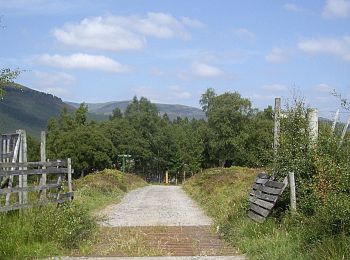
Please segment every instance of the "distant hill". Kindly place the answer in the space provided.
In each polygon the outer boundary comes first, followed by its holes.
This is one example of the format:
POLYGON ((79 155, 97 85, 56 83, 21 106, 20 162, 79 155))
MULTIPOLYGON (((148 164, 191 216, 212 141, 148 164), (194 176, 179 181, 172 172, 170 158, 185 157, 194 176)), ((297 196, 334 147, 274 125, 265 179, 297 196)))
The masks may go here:
MULTIPOLYGON (((40 135, 40 131, 46 130, 48 119, 58 117, 60 112, 63 107, 67 107, 68 111, 73 112, 76 108, 66 104, 59 98, 53 95, 34 90, 18 84, 11 83, 2 86, 6 93, 4 97, 0 102, 0 133, 11 133, 18 129, 25 129, 31 136, 38 138, 40 135)), ((105 117, 98 115, 89 114, 89 119, 100 120, 104 119, 105 117)))
MULTIPOLYGON (((193 107, 182 105, 165 104, 155 103, 159 111, 160 115, 164 115, 166 113, 170 119, 170 120, 174 120, 178 117, 184 118, 186 117, 190 119, 194 118, 197 119, 205 119, 206 117, 204 113, 201 109, 193 107)), ((94 114, 106 116, 107 117, 112 114, 112 111, 117 107, 123 112, 125 111, 127 106, 132 102, 130 101, 110 101, 112 102, 100 103, 87 103, 89 112, 94 114)), ((80 105, 79 103, 65 102, 69 105, 76 108, 80 105)))
POLYGON ((46 129, 48 119, 50 118, 57 117, 62 107, 67 106, 73 112, 74 108, 68 106, 59 98, 50 94, 37 91, 18 84, 8 84, 2 88, 6 91, 4 98, 0 102, 0 132, 3 133, 13 132, 18 129, 25 129, 30 134, 34 136, 40 136, 40 131, 46 129))

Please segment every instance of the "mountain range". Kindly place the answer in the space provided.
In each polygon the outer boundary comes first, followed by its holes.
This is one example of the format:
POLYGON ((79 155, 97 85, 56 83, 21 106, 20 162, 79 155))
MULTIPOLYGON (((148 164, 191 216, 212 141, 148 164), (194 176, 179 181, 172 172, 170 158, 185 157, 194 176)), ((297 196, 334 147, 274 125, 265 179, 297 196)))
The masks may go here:
MULTIPOLYGON (((67 107, 68 111, 72 112, 81 104, 73 102, 63 102, 62 99, 53 95, 34 90, 18 84, 12 83, 13 84, 0 85, 5 91, 5 95, 0 102, 0 133, 11 133, 18 129, 25 129, 31 135, 37 138, 40 136, 40 131, 46 129, 48 119, 58 117, 60 112, 63 107, 67 107)), ((206 119, 205 114, 198 108, 182 105, 162 104, 156 103, 160 117, 166 113, 172 121, 178 117, 185 118, 206 119)), ((104 103, 87 103, 89 112, 88 118, 97 121, 107 120, 117 106, 123 113, 131 101, 113 101, 104 103)), ((320 121, 325 121, 331 124, 330 120, 323 118, 319 118, 320 121)))
MULTIPOLYGON (((6 93, 0 102, 0 133, 11 133, 18 129, 25 129, 31 135, 38 138, 40 135, 40 131, 46 129, 48 119, 58 117, 60 112, 63 107, 67 107, 68 111, 73 111, 81 104, 72 102, 63 102, 61 98, 26 87, 19 84, 11 83, 12 84, 0 85, 6 93)), ((117 105, 121 111, 125 111, 126 107, 132 101, 114 101, 103 103, 87 103, 89 110, 88 118, 98 121, 106 120, 110 116, 117 105)), ((200 109, 192 107, 180 105, 156 104, 159 110, 160 115, 167 113, 171 120, 181 117, 196 118, 196 119, 205 118, 205 114, 200 109)))
MULTIPOLYGON (((165 104, 155 103, 158 109, 160 116, 167 114, 170 120, 174 120, 178 117, 184 118, 186 117, 190 119, 194 118, 197 119, 206 119, 205 113, 201 109, 193 107, 182 105, 165 104)), ((111 115, 113 110, 117 107, 123 112, 125 111, 127 107, 132 101, 110 101, 112 102, 100 103, 87 103, 89 113, 95 114, 101 116, 105 116, 107 119, 110 114, 111 115)), ((66 102, 70 107, 78 108, 80 104, 72 102, 66 102)))

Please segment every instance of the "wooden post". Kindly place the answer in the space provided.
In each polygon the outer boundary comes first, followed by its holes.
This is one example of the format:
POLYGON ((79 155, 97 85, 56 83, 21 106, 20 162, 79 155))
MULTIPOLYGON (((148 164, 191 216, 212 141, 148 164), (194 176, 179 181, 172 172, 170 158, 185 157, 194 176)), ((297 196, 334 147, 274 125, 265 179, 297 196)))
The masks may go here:
MULTIPOLYGON (((274 163, 276 166, 277 157, 277 153, 279 145, 280 131, 280 123, 281 105, 281 98, 275 98, 274 117, 274 138, 273 142, 274 158, 274 163)), ((274 175, 273 173, 273 177, 274 179, 274 175)))
MULTIPOLYGON (((20 142, 19 151, 18 162, 21 163, 23 162, 23 143, 22 136, 22 132, 20 129, 19 134, 20 142)), ((23 191, 22 191, 18 193, 19 204, 23 204, 23 191)), ((18 177, 19 181, 19 187, 22 188, 23 188, 23 175, 19 175, 18 177)), ((22 167, 17 168, 20 170, 22 170, 22 167)))
POLYGON ((339 109, 338 109, 335 114, 332 126, 332 133, 334 133, 337 122, 339 118, 339 111, 340 113, 339 109))
MULTIPOLYGON (((22 147, 22 162, 27 162, 27 144, 26 131, 24 130, 21 131, 22 147)), ((23 191, 22 196, 22 200, 23 204, 27 204, 28 202, 28 193, 27 191, 23 191)), ((22 180, 22 185, 25 189, 27 186, 27 175, 23 175, 22 180)), ((23 170, 27 170, 27 167, 23 167, 23 170)))
MULTIPOLYGON (((68 180, 68 190, 69 192, 73 192, 72 185, 72 171, 71 158, 68 158, 67 160, 67 164, 68 180)), ((70 200, 71 202, 72 198, 71 196, 69 200, 70 200)))
POLYGON ((296 190, 295 181, 294 172, 289 172, 288 178, 289 177, 290 194, 290 199, 291 209, 292 211, 296 211, 296 190))
POLYGON ((186 180, 186 171, 184 169, 183 174, 183 184, 186 180))
MULTIPOLYGON (((41 131, 41 137, 40 150, 41 162, 46 162, 46 135, 45 131, 41 131)), ((43 186, 45 186, 47 182, 47 176, 46 174, 42 174, 40 181, 40 185, 43 186)), ((41 200, 46 199, 46 190, 42 190, 38 193, 41 195, 39 195, 41 200)), ((46 169, 46 167, 44 166, 42 166, 42 169, 46 169)))
POLYGON ((350 115, 348 119, 348 120, 344 127, 341 137, 340 143, 339 144, 339 148, 342 144, 348 129, 350 122, 350 115))
MULTIPOLYGON (((19 149, 20 143, 20 135, 19 135, 17 140, 15 146, 13 153, 12 163, 15 163, 17 161, 19 149)), ((6 194, 6 199, 5 204, 6 206, 10 205, 10 200, 11 192, 6 194)), ((14 176, 12 174, 9 178, 8 188, 10 189, 12 188, 13 180, 14 176)), ((14 168, 11 168, 11 170, 14 170, 14 168)))
POLYGON ((169 182, 169 178, 168 180, 169 175, 168 177, 168 171, 166 171, 165 174, 165 183, 168 184, 169 182))
POLYGON ((309 109, 308 108, 308 112, 307 117, 308 115, 309 132, 310 144, 313 148, 317 145, 318 135, 318 110, 313 108, 309 109))

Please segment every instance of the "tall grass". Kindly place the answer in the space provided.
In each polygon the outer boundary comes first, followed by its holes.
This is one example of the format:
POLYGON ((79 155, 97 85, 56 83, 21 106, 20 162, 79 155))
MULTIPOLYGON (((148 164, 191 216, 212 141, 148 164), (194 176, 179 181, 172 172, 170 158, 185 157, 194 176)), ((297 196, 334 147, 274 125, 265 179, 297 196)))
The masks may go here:
POLYGON ((96 224, 96 219, 93 212, 111 203, 116 203, 120 200, 124 193, 132 189, 146 185, 142 179, 133 175, 126 175, 114 170, 104 170, 104 171, 88 175, 74 182, 75 197, 72 203, 66 203, 58 206, 51 205, 29 209, 23 212, 16 211, 0 214, 0 259, 33 259, 42 257, 55 256, 66 254, 70 254, 72 250, 79 251, 84 250, 91 245, 96 233, 99 231, 96 224))
POLYGON ((63 254, 66 250, 77 246, 89 238, 95 228, 95 221, 87 212, 84 208, 79 205, 74 203, 70 204, 66 203, 57 207, 54 205, 29 209, 22 213, 18 211, 0 215, 0 259, 21 259, 41 257, 63 254))
MULTIPOLYGON (((292 215, 288 212, 274 211, 264 224, 257 224, 248 218, 246 212, 248 204, 247 198, 252 185, 256 177, 257 170, 234 167, 227 169, 213 169, 207 170, 200 174, 196 175, 184 184, 184 188, 187 193, 200 203, 200 204, 214 220, 216 226, 219 233, 228 241, 242 252, 248 255, 249 259, 350 259, 350 250, 349 237, 345 236, 342 230, 339 236, 325 235, 324 229, 325 221, 330 218, 321 218, 321 213, 312 218, 297 213, 292 215), (311 237, 314 235, 318 237, 311 237)), ((324 212, 327 217, 329 212, 324 212)))

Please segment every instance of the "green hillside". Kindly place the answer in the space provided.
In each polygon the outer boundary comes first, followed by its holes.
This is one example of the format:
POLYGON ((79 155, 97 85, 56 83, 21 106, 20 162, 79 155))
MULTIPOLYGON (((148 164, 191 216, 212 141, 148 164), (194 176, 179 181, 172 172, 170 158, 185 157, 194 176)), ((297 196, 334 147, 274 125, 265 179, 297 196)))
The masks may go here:
MULTIPOLYGON (((179 117, 184 118, 186 117, 190 119, 194 118, 197 119, 204 119, 206 118, 204 113, 201 109, 193 107, 181 105, 165 104, 155 103, 159 111, 160 115, 167 114, 171 121, 179 117)), ((117 107, 123 112, 124 112, 126 108, 131 101, 110 101, 112 102, 100 103, 87 103, 90 113, 96 114, 98 115, 107 116, 111 115, 113 110, 117 107)), ((71 106, 76 108, 80 105, 78 103, 66 102, 66 103, 71 106)))
MULTIPOLYGON (((45 93, 33 90, 18 84, 8 84, 8 86, 2 86, 6 93, 4 97, 0 102, 0 133, 14 132, 17 129, 25 129, 30 134, 34 136, 39 136, 41 130, 46 129, 47 121, 50 118, 58 116, 61 109, 65 106, 69 107, 59 98, 50 94, 45 93)), ((71 106, 69 109, 74 110, 71 106)))

